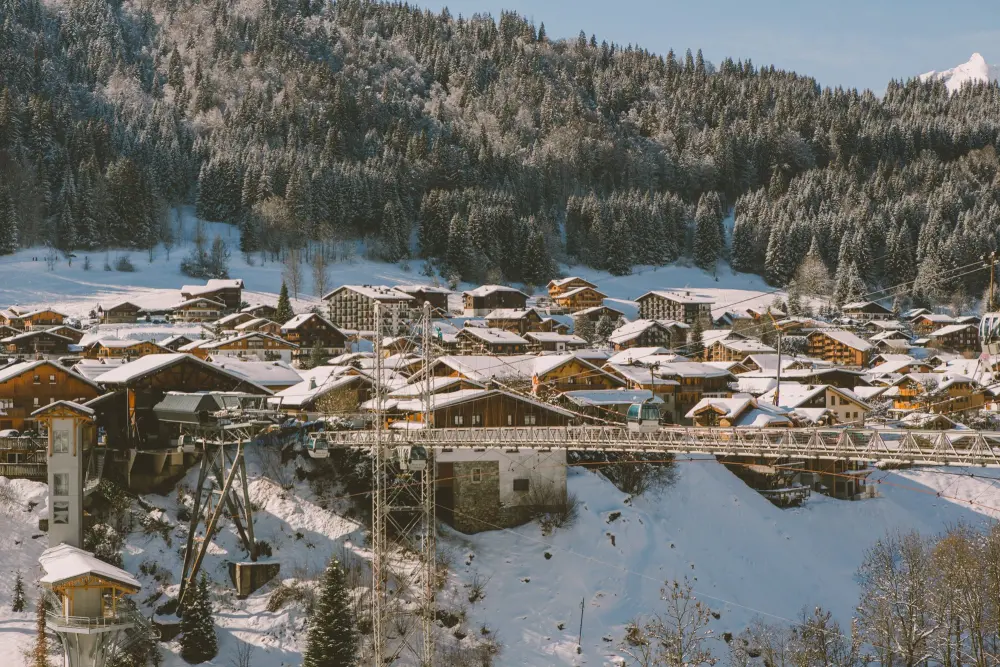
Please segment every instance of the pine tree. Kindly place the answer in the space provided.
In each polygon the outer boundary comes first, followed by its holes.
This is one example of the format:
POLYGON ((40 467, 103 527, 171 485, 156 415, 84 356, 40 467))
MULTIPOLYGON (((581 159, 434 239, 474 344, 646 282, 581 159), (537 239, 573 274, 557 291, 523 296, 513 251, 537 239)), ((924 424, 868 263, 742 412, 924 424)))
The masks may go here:
POLYGON ((694 257, 696 265, 703 269, 715 273, 716 263, 722 252, 724 244, 722 229, 723 212, 720 198, 718 193, 710 192, 705 194, 700 198, 695 216, 695 238, 694 257))
POLYGON ((12 598, 12 611, 17 612, 23 612, 26 606, 26 601, 21 573, 18 571, 16 574, 12 598))
POLYGON ((279 323, 286 323, 294 317, 294 313, 291 307, 287 284, 283 281, 280 289, 278 302, 276 309, 276 318, 279 323))
POLYGON ((17 212, 13 199, 8 191, 6 187, 0 187, 0 255, 7 254, 11 254, 17 251, 18 247, 18 229, 17 212))
POLYGON ((593 320, 586 316, 578 316, 574 318, 574 328, 573 333, 591 344, 595 342, 597 338, 596 328, 593 320))
POLYGON ((182 658, 190 664, 198 664, 212 659, 218 654, 218 643, 214 626, 213 611, 210 596, 207 577, 203 572, 197 583, 187 590, 182 611, 180 644, 182 658))
POLYGON ((357 638, 354 627, 344 576, 339 563, 333 558, 325 570, 318 601, 313 614, 309 630, 307 647, 303 659, 303 667, 351 667, 357 665, 357 638))
POLYGON ((611 335, 617 329, 617 324, 606 314, 601 316, 597 323, 596 332, 596 338, 601 343, 607 343, 611 335))
POLYGON ((696 317, 689 331, 689 336, 687 350, 687 355, 696 360, 701 360, 704 352, 704 325, 702 317, 696 317))
POLYGON ((849 258, 838 267, 835 279, 834 302, 838 307, 861 298, 865 293, 867 288, 854 261, 849 258))
POLYGON ((308 362, 308 368, 315 368, 323 364, 327 356, 319 340, 317 340, 311 349, 308 362))

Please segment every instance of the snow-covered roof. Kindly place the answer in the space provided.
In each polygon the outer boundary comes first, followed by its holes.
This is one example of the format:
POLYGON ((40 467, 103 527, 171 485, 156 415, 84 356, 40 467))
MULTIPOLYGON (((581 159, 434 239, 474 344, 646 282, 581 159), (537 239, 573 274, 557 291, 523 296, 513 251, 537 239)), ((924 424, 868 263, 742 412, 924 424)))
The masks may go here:
POLYGON ((605 310, 617 313, 620 317, 624 317, 624 313, 621 311, 605 305, 600 306, 596 306, 580 310, 573 313, 573 317, 590 315, 599 311, 605 310))
POLYGON ((953 324, 944 326, 937 330, 928 334, 928 338, 937 338, 953 334, 972 329, 972 330, 976 330, 976 325, 970 323, 968 324, 953 324))
POLYGON ((112 369, 126 363, 125 358, 107 358, 98 360, 83 359, 76 363, 70 370, 85 378, 94 381, 112 369))
POLYGON ((874 306, 876 308, 887 313, 891 311, 875 301, 859 301, 857 302, 853 302, 847 303, 842 306, 842 311, 856 310, 860 310, 874 306))
POLYGON ((675 375, 683 377, 700 377, 705 378, 729 376, 732 375, 729 371, 717 368, 704 363, 691 361, 678 361, 659 365, 659 372, 665 375, 675 375))
POLYGON ((220 309, 225 308, 225 304, 219 301, 205 297, 194 297, 173 305, 171 308, 175 310, 195 306, 215 306, 220 309))
POLYGON ((637 338, 647 331, 652 328, 666 328, 662 323, 656 320, 640 319, 625 324, 612 332, 608 339, 611 343, 618 344, 622 344, 637 338))
MULTIPOLYGON (((918 362, 910 356, 905 359, 892 359, 869 369, 868 374, 874 377, 878 377, 896 373, 900 373, 905 371, 918 362)), ((891 355, 894 356, 907 356, 905 355, 891 355)))
POLYGON ((343 290, 349 290, 374 300, 379 301, 413 301, 414 297, 406 293, 385 285, 342 285, 323 296, 323 300, 327 300, 337 293, 343 290))
POLYGON ((193 297, 203 294, 210 293, 224 289, 243 289, 245 283, 240 279, 209 279, 204 286, 194 285, 186 285, 182 286, 181 291, 182 295, 189 295, 193 297))
POLYGON ((299 346, 283 339, 260 331, 251 331, 229 337, 199 342, 203 343, 198 347, 205 350, 214 349, 240 341, 255 338, 259 338, 272 341, 279 344, 279 347, 298 348, 299 346))
POLYGON ((950 324, 955 321, 953 317, 946 314, 932 313, 921 314, 917 319, 926 320, 935 323, 950 324))
POLYGON ((269 323, 275 324, 272 321, 266 318, 256 317, 235 326, 233 330, 241 331, 255 330, 269 323))
POLYGON ((930 313, 929 309, 923 308, 914 308, 908 310, 901 313, 900 317, 906 320, 911 320, 925 314, 930 313))
POLYGON ((264 393, 270 394, 270 391, 232 371, 212 364, 189 354, 175 353, 168 354, 157 354, 147 355, 111 370, 100 377, 100 383, 104 385, 112 385, 127 384, 142 377, 158 372, 176 364, 186 362, 196 364, 230 377, 235 380, 248 384, 264 393))
POLYGON ((233 359, 229 357, 216 357, 208 360, 214 365, 232 372, 264 387, 272 387, 279 386, 286 387, 296 384, 301 381, 302 377, 297 371, 284 362, 274 361, 246 361, 233 359))
POLYGON ((588 284, 589 286, 594 284, 580 277, 572 276, 570 277, 555 279, 551 280, 548 284, 548 287, 560 287, 575 281, 580 281, 588 284))
POLYGON ((740 354, 744 354, 748 355, 760 353, 777 353, 776 349, 769 346, 759 341, 748 339, 723 339, 716 342, 726 348, 740 354))
POLYGON ((495 309, 485 316, 485 320, 518 320, 527 317, 533 313, 542 319, 542 314, 534 308, 503 308, 499 309, 495 309))
POLYGON ((690 419, 707 410, 712 410, 722 417, 729 419, 734 427, 744 427, 761 428, 790 425, 791 420, 788 416, 789 411, 749 396, 735 396, 731 398, 702 398, 685 416, 690 419))
POLYGON ((302 373, 303 379, 299 383, 275 393, 275 398, 270 401, 279 404, 283 407, 298 408, 329 392, 352 383, 369 381, 364 374, 355 374, 349 373, 352 369, 346 366, 319 366, 302 373))
MULTIPOLYGON (((483 388, 479 383, 464 378, 452 377, 432 377, 430 392, 436 394, 454 385, 471 384, 483 388)), ((422 396, 426 386, 426 381, 421 379, 393 391, 387 395, 391 398, 416 398, 422 396)))
POLYGON ((93 417, 96 413, 92 407, 86 404, 77 403, 73 401, 65 400, 55 401, 35 410, 31 414, 32 417, 39 417, 49 412, 54 411, 59 408, 66 409, 82 414, 89 417, 93 417))
POLYGON ((667 348, 659 347, 635 347, 618 352, 611 356, 607 359, 608 363, 617 364, 629 364, 642 361, 647 357, 655 355, 662 355, 671 353, 667 348))
POLYGON ((49 587, 77 578, 90 575, 109 580, 137 591, 141 588, 141 584, 133 575, 122 569, 111 565, 97 558, 91 553, 66 544, 62 544, 45 550, 39 558, 39 563, 46 572, 39 581, 49 587))
POLYGON ((281 326, 282 331, 291 331, 297 329, 308 321, 314 318, 317 318, 332 328, 334 325, 321 316, 315 313, 303 313, 295 316, 281 326))
POLYGON ((774 377, 751 376, 747 374, 737 375, 736 385, 738 393, 744 393, 759 396, 774 388, 777 384, 777 379, 774 377))
POLYGON ((887 387, 871 386, 864 386, 863 385, 854 387, 853 392, 855 394, 861 399, 866 402, 879 397, 886 391, 887 387))
MULTIPOLYGON (((824 384, 810 385, 782 382, 778 388, 779 392, 778 399, 782 408, 796 409, 818 396, 823 395, 829 390, 844 398, 859 404, 862 408, 866 409, 870 407, 858 396, 851 390, 839 388, 824 384)), ((759 398, 773 404, 775 389, 773 387, 759 398)))
POLYGON ((572 345, 586 345, 587 341, 580 337, 572 334, 562 334, 554 332, 529 332, 525 334, 525 338, 540 343, 556 343, 561 342, 572 345))
MULTIPOLYGON (((435 394, 431 405, 436 409, 452 406, 471 401, 488 399, 494 396, 505 396, 514 400, 532 405, 541 409, 559 414, 565 417, 571 418, 575 415, 570 411, 560 407, 533 399, 520 394, 516 394, 500 389, 465 389, 441 394, 435 394)), ((424 410, 424 402, 421 398, 397 401, 394 407, 401 412, 419 412, 424 410)))
POLYGON ((37 315, 45 313, 51 313, 58 316, 64 318, 68 316, 50 307, 44 307, 42 308, 37 308, 27 312, 21 312, 20 315, 21 318, 28 318, 37 315))
POLYGON ((647 402, 658 404, 663 403, 663 399, 655 395, 649 390, 637 390, 612 389, 608 390, 580 390, 565 392, 561 396, 580 407, 597 406, 620 405, 647 402))
POLYGON ((853 349, 864 352, 872 349, 873 345, 850 332, 842 329, 826 329, 820 332, 815 332, 809 336, 822 334, 853 349))
POLYGON ((489 284, 491 285, 483 285, 471 290, 463 292, 464 296, 483 297, 500 292, 511 292, 520 294, 526 298, 529 296, 515 288, 501 285, 489 284))
POLYGON ((640 366, 621 364, 606 364, 604 368, 612 371, 631 382, 641 386, 649 385, 656 386, 678 386, 681 384, 676 380, 665 378, 662 373, 656 370, 640 366))
POLYGON ((554 297, 554 299, 561 299, 568 298, 586 291, 593 291, 602 298, 606 298, 607 295, 601 292, 596 288, 588 286, 582 286, 573 289, 554 297))
POLYGON ((73 343, 72 339, 52 332, 48 330, 43 329, 41 330, 33 330, 5 338, 0 341, 6 343, 15 343, 35 337, 44 336, 49 336, 64 340, 68 343, 73 343))
POLYGON ((448 295, 454 293, 450 289, 443 287, 424 284, 401 284, 393 286, 393 289, 409 294, 426 293, 431 294, 431 293, 448 295))
POLYGON ((638 301, 643 299, 648 296, 653 295, 679 303, 690 304, 715 304, 714 300, 706 296, 700 296, 686 290, 682 291, 666 290, 654 290, 644 294, 636 299, 638 301))
POLYGON ((478 339, 486 343, 497 344, 520 344, 525 345, 529 342, 517 334, 501 329, 493 328, 465 327, 459 335, 463 333, 478 339))
POLYGON ((214 325, 221 326, 225 326, 234 321, 243 320, 248 317, 252 318, 252 316, 247 313, 241 312, 236 312, 224 316, 215 321, 214 325))
POLYGON ((177 334, 169 337, 159 342, 159 344, 163 346, 167 346, 174 343, 182 340, 190 342, 194 340, 191 336, 184 334, 177 334))
POLYGON ((535 361, 540 358, 534 355, 515 355, 505 356, 501 358, 488 355, 445 355, 438 358, 434 364, 442 364, 470 379, 480 382, 484 382, 495 379, 500 381, 519 379, 530 380, 534 372, 535 361))

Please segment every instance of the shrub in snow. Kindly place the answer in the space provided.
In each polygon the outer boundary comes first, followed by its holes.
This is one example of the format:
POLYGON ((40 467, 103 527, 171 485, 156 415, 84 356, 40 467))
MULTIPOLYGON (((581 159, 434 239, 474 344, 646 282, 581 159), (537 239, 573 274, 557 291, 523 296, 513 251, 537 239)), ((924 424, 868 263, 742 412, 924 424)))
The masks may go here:
POLYGON ((116 258, 114 267, 116 271, 123 272, 135 272, 136 268, 128 255, 123 255, 116 258))
POLYGON ((328 667, 334 665, 341 667, 350 667, 357 664, 357 638, 345 583, 344 574, 339 562, 332 558, 324 573, 319 598, 311 618, 307 648, 303 658, 303 667, 328 667))
POLYGON ((213 613, 206 574, 203 573, 197 583, 187 591, 183 604, 181 624, 181 654, 184 660, 191 664, 198 664, 212 659, 218 654, 218 643, 214 626, 213 613))

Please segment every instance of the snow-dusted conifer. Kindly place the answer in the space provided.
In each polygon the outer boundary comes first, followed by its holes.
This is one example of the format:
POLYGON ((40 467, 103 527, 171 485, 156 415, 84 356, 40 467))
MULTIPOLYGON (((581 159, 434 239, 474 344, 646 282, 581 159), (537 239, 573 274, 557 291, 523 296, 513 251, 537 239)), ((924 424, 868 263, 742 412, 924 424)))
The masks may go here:
POLYGON ((325 570, 318 600, 311 617, 307 646, 303 659, 303 667, 354 667, 357 663, 357 639, 343 572, 338 561, 332 559, 325 570))
POLYGON ((203 572, 198 581, 189 588, 185 596, 182 612, 180 645, 182 658, 190 664, 198 664, 210 660, 218 654, 218 640, 215 632, 213 614, 207 577, 203 572))

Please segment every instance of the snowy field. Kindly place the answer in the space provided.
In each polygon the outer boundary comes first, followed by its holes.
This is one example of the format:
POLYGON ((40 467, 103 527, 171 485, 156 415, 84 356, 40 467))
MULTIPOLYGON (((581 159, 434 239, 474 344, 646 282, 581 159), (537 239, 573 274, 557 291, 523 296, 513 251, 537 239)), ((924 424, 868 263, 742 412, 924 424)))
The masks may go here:
MULTIPOLYGON (((43 249, 26 249, 13 255, 0 257, 0 305, 50 306, 72 317, 83 317, 99 304, 110 305, 127 299, 144 308, 163 308, 181 301, 180 286, 205 282, 184 276, 179 269, 180 260, 190 252, 196 222, 187 208, 183 213, 179 241, 168 255, 163 247, 156 247, 152 263, 143 251, 78 252, 71 265, 61 256, 51 272, 47 269, 43 249), (112 264, 119 255, 128 255, 137 269, 134 273, 104 271, 106 258, 112 264), (91 270, 84 270, 84 257, 90 257, 91 270)), ((720 262, 716 277, 694 267, 673 265, 662 267, 635 267, 633 275, 618 277, 581 266, 561 267, 564 275, 577 275, 596 283, 609 298, 607 304, 622 311, 631 319, 637 316, 635 298, 650 290, 690 288, 693 293, 714 298, 717 315, 733 303, 742 308, 770 304, 774 297, 773 290, 758 276, 736 273, 720 262)), ((259 253, 253 254, 251 267, 239 251, 239 233, 236 227, 222 223, 203 223, 208 242, 218 234, 231 249, 230 276, 245 281, 244 299, 251 304, 275 304, 281 283, 282 263, 262 260, 259 253)), ((420 274, 421 259, 401 265, 366 260, 359 245, 353 261, 331 262, 329 269, 329 285, 352 284, 392 284, 429 282, 428 278, 420 274)), ((302 311, 318 302, 309 267, 303 266, 303 287, 293 307, 302 311)))
MULTIPOLYGON (((596 473, 571 467, 568 484, 581 503, 577 524, 545 538, 537 524, 467 536, 442 528, 441 548, 451 554, 451 575, 441 600, 468 615, 459 628, 474 636, 483 625, 495 630, 504 645, 500 666, 610 665, 627 621, 657 608, 659 588, 665 579, 689 577, 698 595, 722 615, 713 629, 737 632, 758 615, 773 623, 795 619, 803 606, 823 605, 847 628, 859 593, 853 576, 867 547, 889 531, 917 530, 932 535, 959 521, 983 527, 997 514, 980 506, 1000 507, 1000 490, 988 476, 1000 476, 1000 471, 974 469, 975 479, 963 468, 873 474, 881 497, 852 503, 814 495, 802 508, 783 510, 774 507, 712 459, 690 458, 678 462, 676 483, 657 496, 630 500, 596 473), (468 604, 469 585, 476 578, 486 581, 484 600, 468 604), (584 603, 582 654, 575 653, 581 599, 584 603), (612 511, 622 515, 609 522, 612 511)), ((333 512, 335 504, 314 495, 307 484, 295 483, 290 492, 259 476, 261 467, 251 459, 251 495, 263 507, 258 514, 257 536, 271 544, 282 568, 281 578, 316 579, 330 555, 368 559, 359 525, 333 512)), ((306 620, 302 607, 292 605, 273 613, 265 610, 270 587, 240 602, 226 588, 225 559, 240 552, 234 528, 226 523, 204 566, 218 584, 215 600, 221 651, 212 664, 226 666, 238 640, 255 644, 254 667, 276 667, 300 664, 306 620)), ((31 602, 37 595, 29 582, 38 575, 37 560, 48 539, 36 529, 45 507, 44 484, 11 481, 21 498, 20 505, 3 510, 0 558, 0 650, 16 656, 32 642, 33 614, 11 614, 10 600, 15 570, 24 573, 31 602), (25 512, 28 500, 39 504, 25 512)), ((176 493, 144 497, 154 516, 167 522, 169 539, 136 526, 126 543, 125 566, 134 573, 154 562, 176 581, 181 566, 176 493)), ((166 667, 182 667, 177 642, 164 645, 166 667)), ((152 576, 142 574, 141 602, 155 586, 152 576)), ((147 611, 158 602, 145 600, 147 611)))

